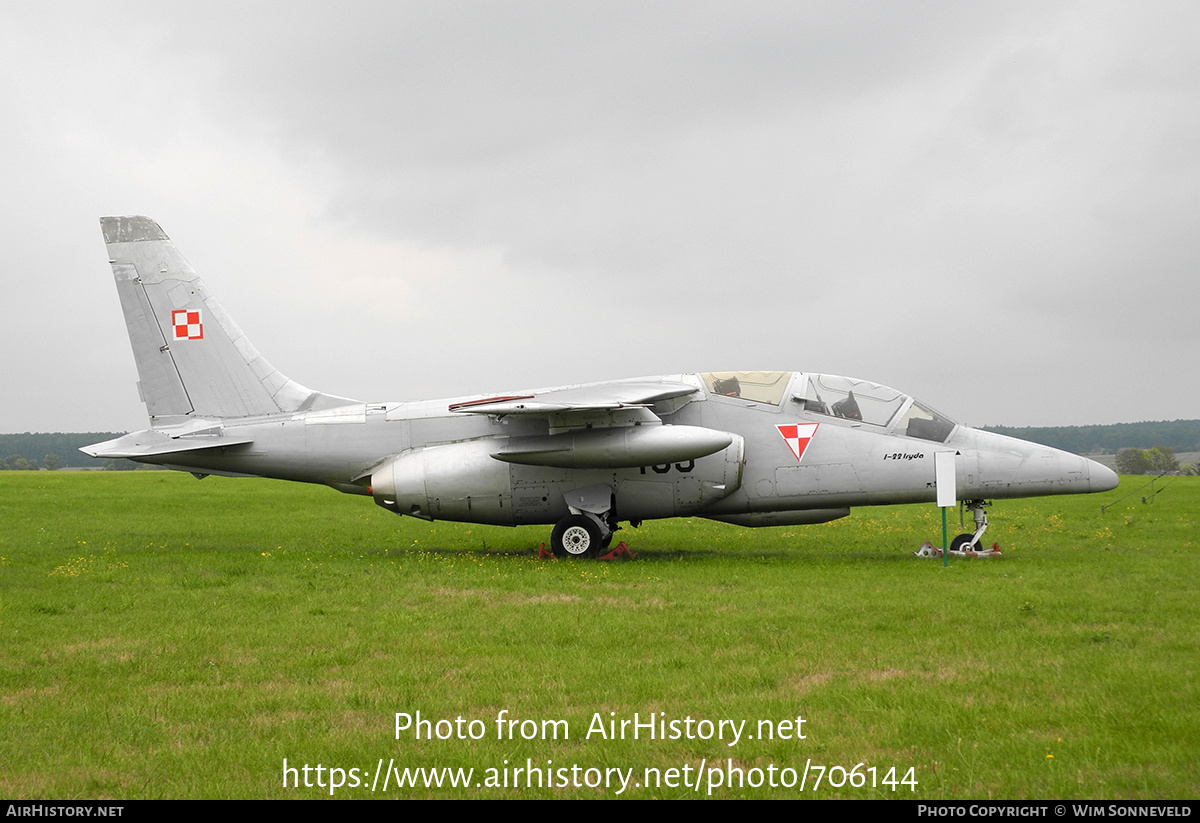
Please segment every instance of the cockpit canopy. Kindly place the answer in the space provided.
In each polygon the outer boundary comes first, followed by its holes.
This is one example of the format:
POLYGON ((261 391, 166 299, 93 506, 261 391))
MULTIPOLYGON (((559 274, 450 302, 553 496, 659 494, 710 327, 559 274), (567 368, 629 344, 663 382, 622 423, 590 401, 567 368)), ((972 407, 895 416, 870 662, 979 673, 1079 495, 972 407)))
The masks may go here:
POLYGON ((780 405, 786 390, 795 373, 778 371, 765 371, 751 372, 742 372, 721 372, 707 373, 699 375, 712 394, 729 397, 734 397, 760 404, 780 405))
POLYGON ((895 434, 943 443, 957 425, 954 421, 911 397, 881 384, 836 375, 765 371, 761 372, 714 372, 699 375, 712 395, 738 398, 754 404, 780 406, 786 397, 810 416, 826 417, 872 425, 895 434))

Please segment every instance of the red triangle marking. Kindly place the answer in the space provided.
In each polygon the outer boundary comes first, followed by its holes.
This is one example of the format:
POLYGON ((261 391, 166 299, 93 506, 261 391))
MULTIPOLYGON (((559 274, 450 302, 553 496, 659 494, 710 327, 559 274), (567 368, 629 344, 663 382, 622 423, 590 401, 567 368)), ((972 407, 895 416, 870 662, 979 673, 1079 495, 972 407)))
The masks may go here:
POLYGON ((799 462, 802 458, 816 432, 819 425, 818 423, 807 423, 803 424, 791 424, 777 425, 776 427, 789 449, 799 462))

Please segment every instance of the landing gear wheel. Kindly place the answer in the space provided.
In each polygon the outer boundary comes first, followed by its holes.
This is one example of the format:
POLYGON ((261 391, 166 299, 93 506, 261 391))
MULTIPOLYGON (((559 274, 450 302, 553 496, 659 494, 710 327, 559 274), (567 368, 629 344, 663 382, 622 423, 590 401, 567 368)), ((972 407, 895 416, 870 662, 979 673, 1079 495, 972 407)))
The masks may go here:
POLYGON ((969 547, 974 535, 965 533, 957 535, 951 540, 950 547, 950 551, 954 552, 967 550, 969 547))
POLYGON ((570 515, 557 523, 552 532, 551 545, 553 553, 558 557, 596 557, 600 548, 602 540, 599 526, 589 517, 582 515, 570 515))

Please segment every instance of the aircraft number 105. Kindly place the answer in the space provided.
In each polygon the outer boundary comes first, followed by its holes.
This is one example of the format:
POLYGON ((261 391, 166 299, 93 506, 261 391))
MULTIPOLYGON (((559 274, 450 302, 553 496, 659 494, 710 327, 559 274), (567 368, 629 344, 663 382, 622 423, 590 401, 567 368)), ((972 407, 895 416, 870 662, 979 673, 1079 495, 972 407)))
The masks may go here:
MULTIPOLYGON (((690 459, 685 462, 672 464, 668 463, 656 465, 650 467, 656 474, 665 474, 669 472, 673 466, 675 470, 681 473, 687 473, 693 471, 695 466, 695 459, 690 459)), ((644 476, 647 472, 647 467, 643 466, 640 469, 640 474, 644 476)))

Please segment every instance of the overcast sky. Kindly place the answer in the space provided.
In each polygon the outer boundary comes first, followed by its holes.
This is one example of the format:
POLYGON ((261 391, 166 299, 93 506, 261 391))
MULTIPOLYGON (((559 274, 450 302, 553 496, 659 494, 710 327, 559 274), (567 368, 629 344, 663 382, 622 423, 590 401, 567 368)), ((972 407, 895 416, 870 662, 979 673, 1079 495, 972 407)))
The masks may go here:
POLYGON ((1200 5, 1193 2, 1051 3, 689 2, 155 3, 0 4, 0 231, 2 235, 0 432, 137 430, 147 421, 97 218, 116 213, 156 218, 261 351, 285 374, 312 388, 366 400, 425 399, 687 371, 781 369, 845 374, 895 386, 968 424, 1063 425, 1200 417, 1200 5))

